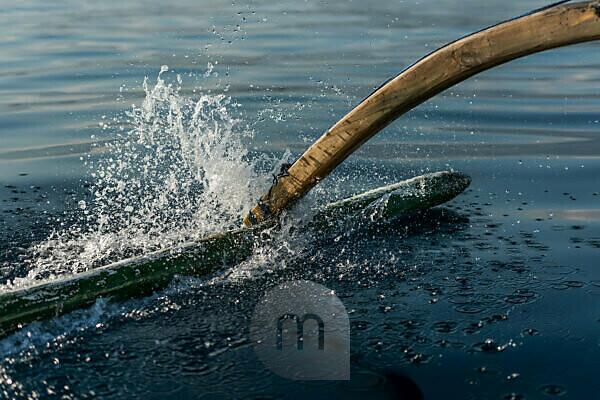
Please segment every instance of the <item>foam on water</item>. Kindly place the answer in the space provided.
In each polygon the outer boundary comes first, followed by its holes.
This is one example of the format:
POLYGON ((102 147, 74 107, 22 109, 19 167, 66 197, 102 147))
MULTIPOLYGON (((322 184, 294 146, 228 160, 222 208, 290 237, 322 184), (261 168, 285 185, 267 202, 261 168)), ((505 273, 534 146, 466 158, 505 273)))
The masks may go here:
POLYGON ((111 262, 162 248, 171 247, 212 233, 240 226, 240 217, 269 185, 268 175, 278 169, 280 162, 266 155, 250 157, 243 141, 252 138, 253 132, 243 128, 236 117, 240 105, 224 94, 201 93, 196 99, 182 95, 182 80, 179 75, 169 84, 168 66, 163 66, 154 84, 144 79, 145 98, 141 106, 133 106, 124 119, 131 129, 114 129, 115 140, 97 145, 102 151, 99 160, 89 155, 85 163, 90 168, 93 179, 89 198, 79 200, 76 222, 67 228, 55 232, 46 240, 32 247, 29 252, 27 276, 15 279, 10 285, 26 285, 37 279, 46 279, 80 272, 111 262))

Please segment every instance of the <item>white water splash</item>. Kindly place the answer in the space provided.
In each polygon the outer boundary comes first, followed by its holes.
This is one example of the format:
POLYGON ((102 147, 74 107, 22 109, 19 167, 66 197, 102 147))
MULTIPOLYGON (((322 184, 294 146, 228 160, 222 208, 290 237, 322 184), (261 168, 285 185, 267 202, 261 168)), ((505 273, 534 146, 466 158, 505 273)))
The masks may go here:
POLYGON ((252 132, 242 129, 234 114, 239 105, 223 94, 202 94, 196 99, 181 94, 181 77, 177 76, 176 85, 168 83, 163 76, 169 69, 163 65, 154 85, 144 80, 145 101, 126 114, 132 129, 126 133, 115 132, 116 140, 105 145, 100 161, 87 161, 95 180, 91 189, 92 200, 80 200, 77 205, 81 218, 70 228, 56 232, 45 241, 32 247, 28 276, 15 279, 10 285, 26 285, 37 279, 49 279, 66 274, 73 274, 114 261, 155 250, 170 247, 216 232, 240 226, 240 217, 269 185, 269 171, 259 171, 258 165, 273 165, 273 173, 281 163, 265 156, 251 159, 242 141, 252 137, 252 132))

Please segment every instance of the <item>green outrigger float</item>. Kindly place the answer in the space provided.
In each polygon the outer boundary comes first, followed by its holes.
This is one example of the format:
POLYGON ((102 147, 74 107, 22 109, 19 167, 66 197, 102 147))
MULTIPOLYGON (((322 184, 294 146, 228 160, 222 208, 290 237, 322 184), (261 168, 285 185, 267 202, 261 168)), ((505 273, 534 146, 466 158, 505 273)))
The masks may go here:
MULTIPOLYGON (((266 229, 277 227, 274 219, 251 228, 243 228, 210 236, 175 249, 166 249, 142 256, 124 260, 72 276, 39 283, 29 287, 0 293, 0 336, 4 336, 31 322, 49 318, 93 304, 99 298, 122 299, 146 295, 166 287, 176 275, 203 277, 216 272, 224 266, 239 263, 250 256, 255 246, 259 245, 266 229)), ((339 221, 375 215, 381 219, 388 219, 445 203, 464 191, 471 184, 468 176, 455 172, 439 172, 422 176, 374 190, 330 204, 317 211, 308 224, 308 229, 319 230, 329 229, 339 221)), ((369 223, 370 218, 365 218, 365 223, 369 223)))

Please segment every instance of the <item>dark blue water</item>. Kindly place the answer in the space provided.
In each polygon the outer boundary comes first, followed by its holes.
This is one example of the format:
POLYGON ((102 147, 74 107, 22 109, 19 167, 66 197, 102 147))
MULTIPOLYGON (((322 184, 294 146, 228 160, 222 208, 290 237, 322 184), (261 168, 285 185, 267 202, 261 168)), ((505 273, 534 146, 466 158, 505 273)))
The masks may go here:
MULTIPOLYGON (((1 341, 0 390, 2 398, 269 398, 336 397, 361 398, 594 398, 600 388, 596 375, 600 364, 600 272, 597 267, 600 247, 600 45, 593 42, 536 55, 490 70, 445 92, 401 118, 356 153, 307 200, 323 196, 332 199, 430 171, 453 168, 472 176, 472 188, 443 209, 374 227, 357 226, 343 234, 267 249, 245 264, 205 279, 178 277, 168 289, 148 298, 119 303, 98 302, 93 308, 29 327, 1 341), (255 356, 247 336, 251 314, 265 290, 292 278, 312 280, 335 290, 351 314, 351 381, 314 383, 284 380, 266 369, 255 356)), ((163 79, 177 86, 177 74, 182 75, 180 98, 225 94, 241 105, 232 109, 241 129, 255 132, 241 140, 253 156, 300 152, 377 86, 425 54, 455 38, 546 4, 542 1, 469 1, 337 2, 120 2, 41 1, 5 4, 0 17, 0 263, 2 282, 26 276, 33 262, 29 247, 82 222, 79 201, 89 201, 98 160, 117 159, 118 135, 135 125, 123 113, 144 101, 143 78, 148 75, 152 87, 163 64, 170 66, 163 79)), ((161 232, 153 246, 171 242, 170 232, 161 232)), ((72 257, 54 253, 57 264, 72 257)), ((130 236, 140 251, 140 236, 130 236)))

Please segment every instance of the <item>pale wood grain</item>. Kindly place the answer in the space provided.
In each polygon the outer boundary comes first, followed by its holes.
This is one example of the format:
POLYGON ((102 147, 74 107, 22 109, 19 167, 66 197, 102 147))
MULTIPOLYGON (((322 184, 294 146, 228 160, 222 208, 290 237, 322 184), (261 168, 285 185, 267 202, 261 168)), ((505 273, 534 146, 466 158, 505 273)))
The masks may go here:
POLYGON ((480 72, 520 57, 550 49, 582 42, 600 39, 600 0, 554 6, 494 26, 456 41, 428 55, 382 86, 334 125, 303 154, 288 170, 287 175, 280 177, 267 194, 260 199, 259 204, 244 219, 245 225, 251 225, 278 214, 296 200, 300 198, 366 141, 398 117, 440 92, 480 72))

